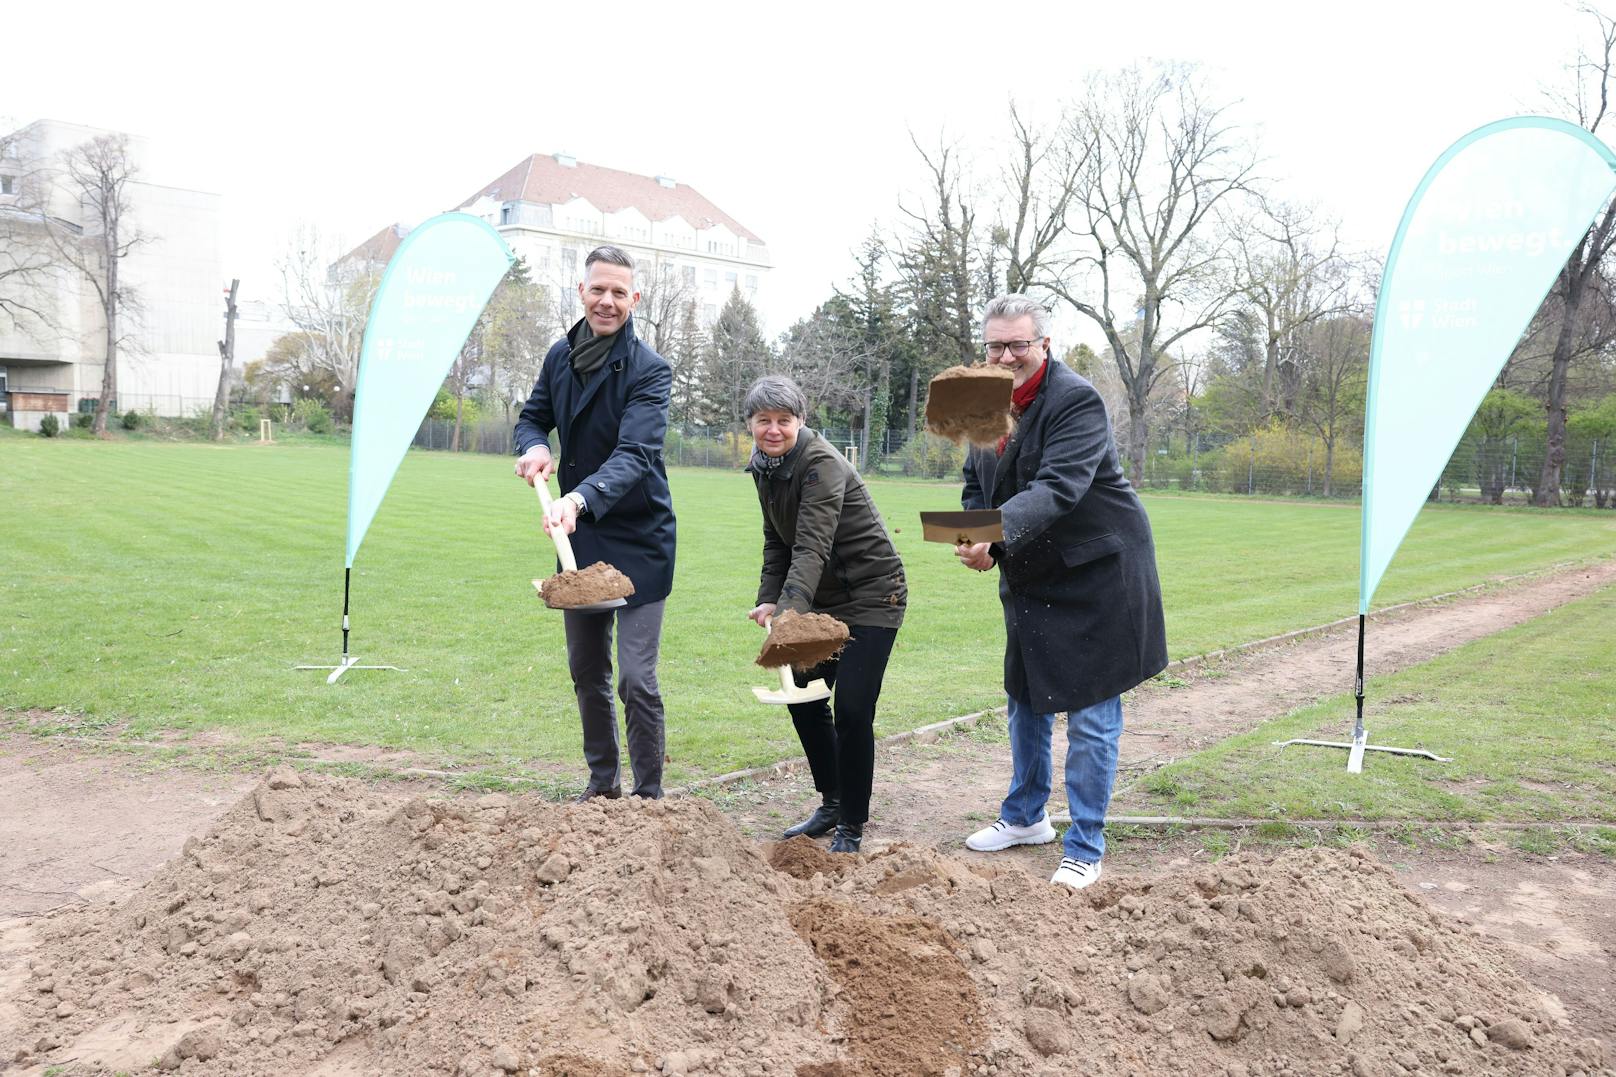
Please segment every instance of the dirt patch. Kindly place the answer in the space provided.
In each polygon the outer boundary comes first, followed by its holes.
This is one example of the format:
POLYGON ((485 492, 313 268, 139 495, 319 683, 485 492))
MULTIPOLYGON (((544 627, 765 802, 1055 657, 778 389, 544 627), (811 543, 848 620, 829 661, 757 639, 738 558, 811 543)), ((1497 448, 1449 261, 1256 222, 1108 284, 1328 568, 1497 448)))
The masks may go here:
POLYGON ((1546 992, 1546 1006, 1573 1025, 1616 1044, 1616 866, 1600 857, 1568 851, 1550 856, 1529 854, 1501 845, 1479 844, 1458 849, 1414 853, 1394 846, 1385 851, 1403 881, 1433 905, 1502 943, 1528 980, 1546 992))
POLYGON ((852 859, 844 855, 832 854, 809 837, 799 836, 772 844, 767 861, 777 870, 800 880, 811 880, 816 873, 828 876, 839 875, 845 869, 852 866, 852 859))
POLYGON ((768 636, 756 661, 758 666, 773 669, 788 665, 800 671, 805 671, 835 656, 845 647, 850 635, 849 628, 841 621, 828 615, 813 613, 802 614, 788 609, 771 620, 768 636))
POLYGON ((31 1071, 98 1072, 138 1052, 189 1073, 241 1073, 672 1074, 835 1074, 1131 1072, 1273 1072, 1274 1059, 1308 1059, 1304 1072, 1568 1072, 1608 1065, 1603 1046, 1562 1032, 1495 945, 1430 907, 1368 857, 1312 850, 1265 862, 1247 857, 1153 882, 1110 881, 1076 895, 1016 869, 989 871, 908 845, 853 858, 842 877, 784 875, 707 802, 594 801, 565 806, 521 796, 431 800, 277 770, 125 902, 58 911, 33 922, 31 943, 0 937, 9 975, 0 981, 0 1043, 19 1045, 7 1060, 31 1071))
POLYGON ((634 586, 626 575, 605 562, 597 562, 581 569, 561 572, 542 581, 540 593, 547 606, 558 609, 568 609, 628 597, 635 593, 634 586))
POLYGON ((1010 409, 1013 384, 1013 375, 999 367, 977 366, 956 366, 943 370, 929 382, 924 421, 928 430, 958 443, 965 440, 984 445, 995 443, 1011 431, 1010 409))
POLYGON ((845 1077, 940 1077, 951 1070, 958 1074, 983 1041, 981 1006, 975 986, 956 952, 959 944, 932 921, 912 915, 882 916, 867 914, 841 901, 818 897, 794 906, 789 914, 794 928, 808 942, 843 990, 834 1015, 845 1036, 853 1058, 836 1070, 845 1077))

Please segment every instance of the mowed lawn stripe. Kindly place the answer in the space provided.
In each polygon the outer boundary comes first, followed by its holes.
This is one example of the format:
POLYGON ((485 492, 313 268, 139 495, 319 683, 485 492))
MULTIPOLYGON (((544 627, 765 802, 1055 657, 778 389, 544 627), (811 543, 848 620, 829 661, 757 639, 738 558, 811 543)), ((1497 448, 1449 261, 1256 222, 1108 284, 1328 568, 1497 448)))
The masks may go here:
MULTIPOLYGON (((267 447, 6 438, 0 449, 0 707, 65 709, 140 735, 158 730, 223 728, 245 735, 407 747, 452 761, 518 765, 525 760, 575 761, 579 738, 559 615, 538 603, 527 580, 553 572, 553 552, 538 527, 538 502, 501 457, 410 452, 359 553, 353 583, 353 651, 365 660, 408 667, 407 673, 355 673, 329 688, 318 674, 291 671, 298 661, 334 662, 338 652, 348 455, 341 445, 294 441, 267 447)), ((762 634, 743 617, 756 597, 762 529, 751 480, 741 472, 678 469, 671 478, 679 525, 678 570, 665 628, 660 676, 668 706, 670 779, 763 763, 798 751, 786 712, 754 703, 748 688, 769 678, 753 664, 762 634)), ((1189 655, 1345 616, 1355 609, 1357 512, 1339 505, 1184 497, 1146 497, 1158 539, 1172 654, 1189 655)), ((922 543, 917 512, 958 505, 958 485, 876 481, 871 486, 907 567, 912 603, 884 686, 878 731, 892 732, 1000 703, 1003 629, 994 576, 963 571, 946 546, 922 543)), ((1381 604, 1418 598, 1569 559, 1616 553, 1616 514, 1438 508, 1424 512, 1376 599, 1381 604)))

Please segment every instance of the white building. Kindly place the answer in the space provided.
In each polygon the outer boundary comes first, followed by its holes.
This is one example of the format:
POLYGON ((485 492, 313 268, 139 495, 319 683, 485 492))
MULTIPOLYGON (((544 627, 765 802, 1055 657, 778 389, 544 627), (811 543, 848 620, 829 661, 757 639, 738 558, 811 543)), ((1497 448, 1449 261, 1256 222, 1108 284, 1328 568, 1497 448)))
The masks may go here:
POLYGON ((694 301, 699 321, 709 326, 736 287, 760 312, 765 304, 769 254, 763 241, 693 188, 665 176, 650 177, 580 162, 565 154, 529 156, 461 204, 460 211, 487 219, 528 263, 535 280, 552 285, 563 309, 575 312, 583 259, 592 248, 607 242, 626 249, 638 262, 641 291, 657 285, 677 291, 680 303, 694 301))
MULTIPOLYGON (((220 245, 221 196, 162 184, 146 168, 150 153, 144 139, 127 135, 128 151, 137 171, 126 189, 131 213, 125 225, 150 236, 121 263, 120 274, 137 298, 121 315, 127 330, 118 359, 116 406, 119 411, 150 408, 160 415, 182 415, 212 405, 219 373, 218 339, 222 336, 224 307, 220 245)), ((58 268, 34 294, 53 324, 0 320, 0 390, 25 396, 30 406, 53 400, 61 411, 90 409, 100 394, 106 355, 103 316, 94 288, 75 274, 58 268)), ((78 198, 68 190, 62 166, 68 151, 109 132, 45 119, 5 137, 6 151, 0 158, 0 212, 24 217, 45 212, 70 231, 90 224, 78 198)), ((7 242, 48 242, 43 233, 25 228, 9 230, 7 242)), ((38 428, 37 408, 19 409, 13 420, 38 428)))

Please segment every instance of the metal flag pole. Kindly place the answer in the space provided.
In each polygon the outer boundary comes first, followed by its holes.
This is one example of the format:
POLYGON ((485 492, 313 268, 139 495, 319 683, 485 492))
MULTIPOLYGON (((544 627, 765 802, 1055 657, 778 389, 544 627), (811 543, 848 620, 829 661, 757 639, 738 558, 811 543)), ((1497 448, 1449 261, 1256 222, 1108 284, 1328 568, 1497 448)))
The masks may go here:
POLYGON ((1276 746, 1303 745, 1347 749, 1349 753, 1347 772, 1355 774, 1362 772, 1364 752, 1371 751, 1426 758, 1439 762, 1450 762, 1452 757, 1441 757, 1427 750, 1371 745, 1367 743, 1367 732, 1364 722, 1364 663, 1366 614, 1360 613, 1358 617, 1358 631, 1355 685, 1356 717, 1352 742, 1340 742, 1302 738, 1273 742, 1276 746))
POLYGON ((328 665, 299 664, 293 668, 300 670, 331 670, 326 683, 333 684, 346 672, 351 669, 408 671, 394 665, 358 665, 358 656, 350 656, 349 649, 350 622, 349 618, 350 598, 351 568, 345 566, 343 608, 341 625, 342 637, 342 650, 340 663, 334 666, 328 665))

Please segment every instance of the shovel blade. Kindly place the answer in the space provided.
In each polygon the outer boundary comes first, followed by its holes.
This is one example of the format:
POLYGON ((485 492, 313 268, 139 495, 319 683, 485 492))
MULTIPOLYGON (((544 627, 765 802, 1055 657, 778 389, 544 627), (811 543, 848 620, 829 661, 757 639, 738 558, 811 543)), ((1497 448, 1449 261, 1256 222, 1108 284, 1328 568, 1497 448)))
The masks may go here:
POLYGON ((986 510, 920 512, 924 540, 955 545, 1004 541, 1001 512, 997 508, 986 510))
POLYGON ((782 705, 813 702, 830 698, 831 690, 823 679, 815 679, 805 686, 797 688, 789 693, 781 689, 773 689, 753 686, 752 693, 761 704, 782 705))

